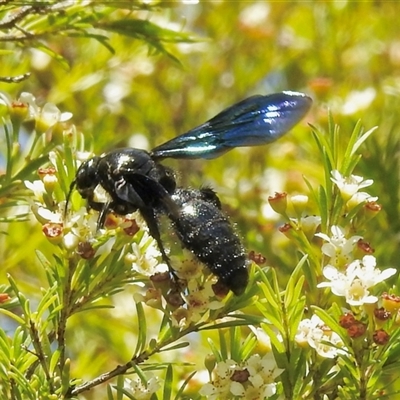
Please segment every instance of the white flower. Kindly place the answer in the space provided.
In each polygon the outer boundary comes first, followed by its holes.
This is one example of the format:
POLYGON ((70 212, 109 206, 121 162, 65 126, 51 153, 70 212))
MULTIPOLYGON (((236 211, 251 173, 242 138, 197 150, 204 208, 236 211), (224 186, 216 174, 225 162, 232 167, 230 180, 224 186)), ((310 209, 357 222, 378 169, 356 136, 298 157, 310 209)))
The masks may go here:
POLYGON ((38 202, 43 204, 45 202, 44 201, 43 197, 46 192, 46 190, 44 184, 42 180, 36 180, 32 182, 28 181, 24 181, 25 186, 30 190, 32 191, 34 195, 34 199, 38 202))
POLYGON ((302 347, 306 344, 315 349, 319 355, 325 358, 333 358, 345 351, 343 344, 338 334, 334 332, 328 327, 325 324, 317 315, 313 315, 310 319, 306 319, 301 321, 298 328, 298 331, 295 337, 295 341, 302 347), (339 349, 343 347, 343 350, 339 349))
POLYGON ((40 110, 39 106, 36 104, 36 100, 34 96, 30 93, 26 92, 22 92, 18 100, 22 103, 24 103, 28 105, 29 111, 29 118, 33 119, 39 114, 40 110))
POLYGON ((231 393, 230 389, 232 382, 231 377, 235 371, 240 369, 236 362, 230 359, 224 361, 218 362, 214 371, 214 378, 212 382, 205 385, 199 391, 200 395, 204 396, 210 400, 224 399, 228 398, 231 393))
POLYGON ((200 391, 200 394, 212 400, 217 399, 225 399, 234 396, 238 396, 245 399, 264 399, 273 395, 276 393, 276 388, 275 379, 284 371, 278 368, 272 352, 271 352, 262 357, 257 354, 253 355, 246 361, 239 364, 232 360, 223 361, 218 363, 213 374, 213 382, 204 385, 200 391))
POLYGON ((362 203, 370 202, 374 202, 378 200, 378 197, 374 197, 369 194, 365 192, 357 192, 348 200, 346 204, 349 209, 351 209, 362 203))
POLYGON ((201 263, 195 259, 191 253, 187 250, 183 249, 183 253, 185 254, 185 258, 183 260, 179 257, 173 256, 171 258, 171 262, 177 275, 180 279, 189 280, 195 279, 203 276, 203 267, 201 263))
POLYGON ((131 264, 131 268, 135 270, 141 274, 147 276, 151 276, 157 273, 164 272, 168 270, 167 264, 160 263, 159 258, 161 257, 161 253, 158 249, 155 240, 145 231, 139 243, 131 243, 131 250, 125 257, 125 261, 127 264, 131 264))
POLYGON ((331 228, 332 236, 330 237, 323 233, 318 233, 315 235, 327 241, 321 248, 322 252, 330 258, 329 264, 335 266, 342 267, 347 264, 352 258, 351 254, 353 250, 355 245, 362 236, 353 236, 349 239, 346 239, 343 229, 341 227, 333 225, 331 228))
POLYGON ((182 328, 188 327, 191 323, 195 323, 201 320, 211 310, 216 310, 224 307, 224 303, 215 299, 215 295, 212 286, 215 283, 211 280, 203 283, 199 287, 199 282, 195 279, 190 279, 187 284, 188 294, 186 295, 182 294, 185 302, 185 305, 178 308, 172 313, 172 322, 174 326, 182 328))
POLYGON ((356 260, 348 266, 347 270, 349 273, 359 277, 363 282, 366 287, 371 287, 387 279, 396 273, 397 270, 394 268, 389 268, 383 271, 376 268, 376 260, 374 256, 370 255, 365 255, 362 260, 356 260))
POLYGON ((89 242, 93 240, 96 234, 97 230, 97 220, 98 218, 97 213, 88 213, 85 207, 81 207, 78 211, 72 213, 64 220, 64 224, 66 233, 63 239, 64 246, 68 249, 73 250, 77 246, 79 242, 89 242))
MULTIPOLYGON (((269 352, 272 351, 272 347, 271 340, 270 336, 266 333, 264 329, 260 328, 256 328, 250 325, 249 328, 257 338, 257 348, 262 350, 263 351, 265 350, 269 352)), ((277 331, 276 336, 278 337, 279 341, 282 341, 282 337, 277 331)))
POLYGON ((46 127, 48 128, 53 126, 59 121, 61 116, 61 112, 55 104, 51 103, 46 103, 41 110, 38 119, 42 125, 40 126, 46 127))
MULTIPOLYGON (((274 395, 276 392, 276 386, 274 382, 276 378, 283 372, 283 369, 278 368, 272 352, 268 352, 265 356, 261 357, 260 355, 256 354, 247 359, 246 368, 250 375, 248 379, 252 384, 253 387, 249 386, 245 391, 248 396, 249 392, 254 392, 254 388, 258 390, 261 399, 274 395)), ((245 396, 248 398, 255 398, 253 397, 245 396)))
POLYGON ((361 189, 369 186, 373 184, 373 180, 369 179, 365 180, 362 176, 351 175, 348 177, 343 177, 339 171, 333 170, 331 173, 332 176, 331 179, 338 187, 341 193, 342 197, 346 202, 355 194, 361 189))
POLYGON ((396 269, 391 268, 381 271, 376 268, 376 260, 374 256, 370 255, 365 255, 362 260, 356 260, 349 264, 344 274, 331 265, 327 265, 323 270, 323 275, 331 282, 322 282, 316 287, 330 287, 333 294, 346 297, 346 301, 349 305, 358 306, 371 303, 376 303, 379 299, 375 296, 371 295, 368 289, 387 279, 396 273, 396 269))
POLYGON ((139 378, 135 380, 127 379, 125 380, 124 389, 127 391, 131 392, 133 397, 137 400, 150 400, 155 392, 161 388, 161 380, 157 377, 153 376, 149 378, 146 385, 139 378))

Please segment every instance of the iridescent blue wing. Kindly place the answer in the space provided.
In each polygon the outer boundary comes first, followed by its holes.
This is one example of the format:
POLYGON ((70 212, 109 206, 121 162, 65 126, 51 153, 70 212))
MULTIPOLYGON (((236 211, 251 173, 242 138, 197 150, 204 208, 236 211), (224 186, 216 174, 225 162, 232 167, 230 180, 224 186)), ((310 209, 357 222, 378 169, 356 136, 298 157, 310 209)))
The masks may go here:
POLYGON ((231 106, 203 124, 153 149, 151 155, 153 159, 168 158, 215 158, 236 147, 247 146, 255 146, 267 144, 276 140, 286 133, 304 117, 311 107, 312 102, 311 98, 301 93, 288 91, 264 96, 255 95, 231 106))

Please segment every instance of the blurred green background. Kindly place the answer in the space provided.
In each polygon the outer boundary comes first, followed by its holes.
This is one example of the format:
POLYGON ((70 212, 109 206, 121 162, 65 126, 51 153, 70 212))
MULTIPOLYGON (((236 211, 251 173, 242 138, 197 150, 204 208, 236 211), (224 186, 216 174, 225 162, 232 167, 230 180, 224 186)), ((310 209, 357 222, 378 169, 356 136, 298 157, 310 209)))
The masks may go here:
MULTIPOLYGON (((26 48, 4 47, 15 50, 12 54, 0 54, 1 76, 21 74, 30 71, 32 77, 20 84, 0 83, 0 89, 15 98, 24 90, 33 93, 40 103, 55 102, 61 110, 73 112, 73 121, 84 134, 92 138, 92 150, 99 154, 116 147, 129 146, 149 149, 203 122, 231 104, 255 93, 265 94, 285 90, 303 91, 314 98, 314 107, 303 123, 277 143, 257 148, 237 149, 217 159, 208 161, 165 161, 179 172, 180 184, 189 186, 211 185, 219 194, 227 212, 237 225, 247 249, 260 252, 267 257, 268 264, 287 274, 296 266, 297 256, 289 241, 277 229, 283 222, 267 208, 267 197, 277 191, 286 191, 291 194, 309 194, 302 175, 316 185, 323 180, 322 166, 307 122, 323 129, 327 129, 327 118, 329 109, 345 138, 360 118, 365 128, 379 127, 362 149, 363 158, 355 174, 374 179, 374 185, 367 191, 377 196, 383 208, 379 216, 370 222, 368 231, 361 232, 375 250, 379 268, 399 267, 400 215, 399 197, 400 109, 400 3, 385 1, 274 2, 224 1, 184 4, 176 1, 167 3, 159 12, 139 11, 137 16, 179 31, 189 32, 198 39, 195 43, 177 44, 168 48, 181 64, 164 55, 150 53, 143 41, 112 35, 109 42, 115 50, 114 54, 93 39, 56 36, 46 44, 69 61, 70 70, 43 52, 26 48)), ((73 374, 88 379, 126 360, 134 343, 134 314, 129 305, 131 299, 129 291, 115 298, 116 310, 74 316, 71 322, 71 352, 78 352, 84 345, 86 350, 73 365, 73 374), (113 321, 113 332, 104 324, 104 317, 113 321)), ((10 272, 32 296, 46 282, 35 258, 35 249, 39 248, 49 256, 52 252, 51 244, 46 243, 37 224, 20 223, 1 227, 6 234, 0 236, 2 272, 0 282, 5 284, 5 272, 10 272)), ((309 213, 316 213, 311 201, 309 213)), ((199 362, 187 355, 186 361, 199 362)))

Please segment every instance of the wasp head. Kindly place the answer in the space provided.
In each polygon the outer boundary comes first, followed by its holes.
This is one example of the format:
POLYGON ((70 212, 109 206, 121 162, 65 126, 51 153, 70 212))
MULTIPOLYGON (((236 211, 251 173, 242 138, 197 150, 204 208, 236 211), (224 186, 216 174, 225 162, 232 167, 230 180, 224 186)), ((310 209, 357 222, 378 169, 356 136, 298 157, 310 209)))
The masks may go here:
POLYGON ((70 189, 67 195, 66 199, 65 214, 67 213, 68 205, 72 192, 75 187, 83 198, 91 200, 93 196, 95 188, 98 184, 97 168, 100 158, 101 157, 93 157, 82 164, 79 168, 73 181, 70 186, 70 189))

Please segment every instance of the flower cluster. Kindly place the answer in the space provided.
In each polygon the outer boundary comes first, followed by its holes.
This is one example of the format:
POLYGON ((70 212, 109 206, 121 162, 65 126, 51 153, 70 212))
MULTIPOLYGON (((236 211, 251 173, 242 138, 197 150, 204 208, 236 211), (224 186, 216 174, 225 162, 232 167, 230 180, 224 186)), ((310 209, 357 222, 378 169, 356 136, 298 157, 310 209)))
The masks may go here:
MULTIPOLYGON (((137 294, 135 297, 136 301, 140 301, 151 307, 161 310, 170 315, 172 325, 181 329, 185 329, 191 325, 207 318, 212 311, 220 309, 224 307, 224 303, 219 299, 215 289, 215 284, 216 278, 210 274, 207 278, 201 264, 185 251, 183 252, 188 257, 182 260, 177 257, 171 257, 171 262, 174 267, 174 276, 171 276, 166 265, 154 262, 152 265, 154 269, 150 268, 149 262, 152 255, 157 255, 154 250, 141 255, 142 260, 147 259, 147 274, 153 283, 154 287, 149 287, 144 294, 137 294)), ((127 256, 129 259, 133 256, 129 252, 127 256)), ((140 271, 143 275, 145 272, 143 268, 140 271)), ((132 267, 137 269, 137 265, 132 267)))
POLYGON ((368 289, 387 279, 396 273, 396 269, 391 268, 381 271, 376 268, 376 260, 374 256, 370 255, 365 255, 362 260, 355 260, 349 264, 344 272, 340 272, 337 268, 332 265, 327 265, 323 270, 323 275, 331 282, 322 282, 317 287, 330 287, 332 292, 336 295, 345 297, 348 304, 352 306, 360 306, 367 303, 377 303, 378 297, 371 295, 368 289))
POLYGON ((264 399, 274 395, 276 392, 276 386, 275 379, 284 371, 277 367, 273 354, 271 352, 262 357, 256 353, 244 362, 238 363, 230 359, 218 362, 213 372, 213 381, 201 387, 200 394, 210 400, 228 398, 235 396, 245 399, 264 399))
MULTIPOLYGON (((163 273, 169 270, 165 263, 160 263, 161 253, 157 247, 155 240, 149 235, 147 226, 143 223, 139 223, 140 230, 143 232, 142 236, 138 242, 132 242, 129 246, 128 244, 127 252, 124 259, 126 265, 130 266, 132 270, 136 271, 143 276, 149 277, 159 273, 163 273)), ((142 219, 138 213, 136 213, 136 221, 142 221, 142 219)))
POLYGON ((171 319, 172 317, 172 325, 177 327, 184 328, 193 323, 197 323, 211 311, 221 309, 224 305, 224 303, 216 299, 213 287, 213 283, 210 279, 201 286, 200 287, 196 280, 190 280, 188 283, 188 294, 183 294, 184 304, 180 306, 172 312, 171 319))
POLYGON ((69 112, 61 112, 55 104, 48 102, 42 108, 38 105, 34 96, 30 93, 23 91, 17 101, 13 101, 4 93, 0 93, 0 103, 9 109, 11 118, 14 120, 25 121, 33 121, 35 130, 37 135, 46 134, 46 141, 49 142, 54 137, 53 135, 57 130, 57 126, 61 127, 63 123, 69 120, 73 115, 69 112))
POLYGON ((353 236, 346 240, 343 228, 336 226, 331 226, 332 237, 322 233, 315 234, 327 242, 322 246, 322 252, 329 257, 329 262, 323 269, 323 275, 330 282, 321 282, 318 286, 319 288, 330 287, 332 292, 336 295, 345 297, 348 304, 354 306, 359 306, 368 303, 374 303, 378 301, 378 297, 370 295, 369 289, 382 281, 387 279, 396 273, 395 268, 389 268, 383 271, 376 268, 376 260, 374 256, 367 254, 361 260, 357 259, 353 259, 354 249, 357 244, 360 240, 362 236, 353 236))

